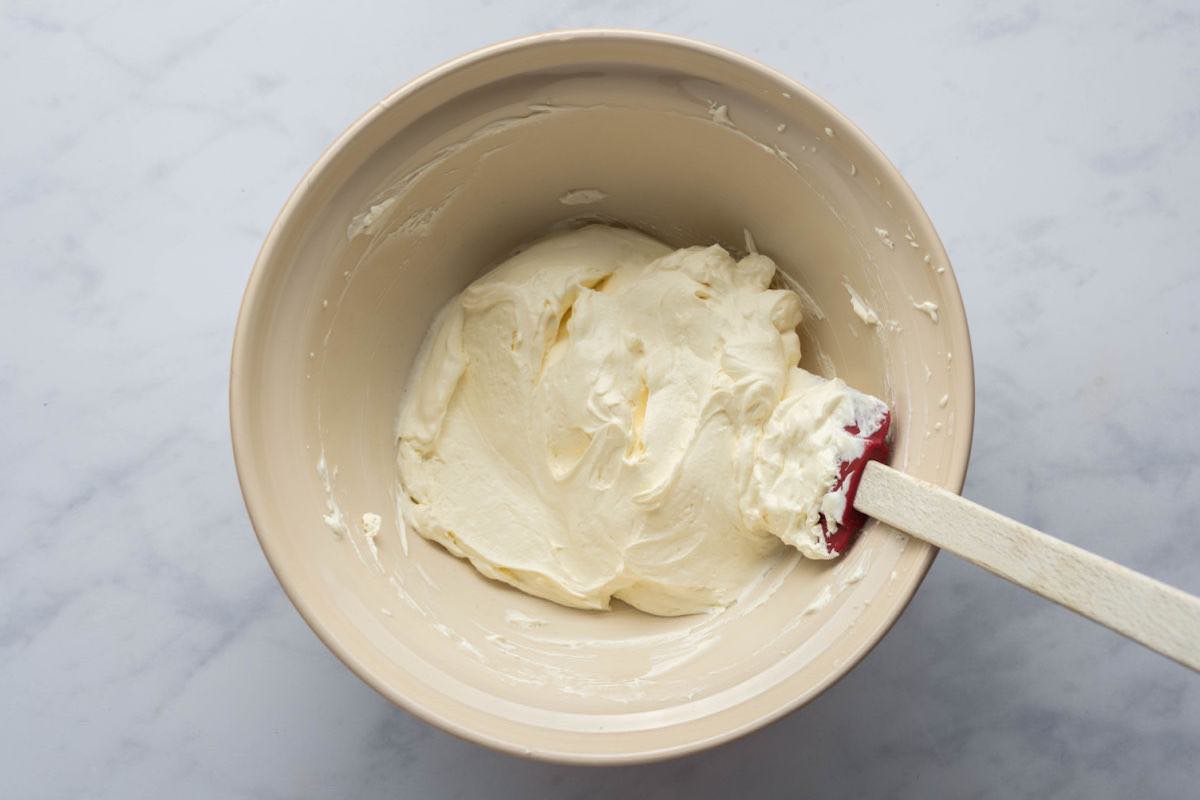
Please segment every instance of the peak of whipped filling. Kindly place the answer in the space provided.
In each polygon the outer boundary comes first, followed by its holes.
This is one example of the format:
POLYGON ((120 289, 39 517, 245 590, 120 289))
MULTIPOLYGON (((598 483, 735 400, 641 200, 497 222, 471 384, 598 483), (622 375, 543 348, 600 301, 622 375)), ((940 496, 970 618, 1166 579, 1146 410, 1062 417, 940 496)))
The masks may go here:
POLYGON ((409 527, 471 562, 483 575, 567 606, 603 610, 614 597, 652 614, 679 615, 728 604, 768 566, 767 556, 790 544, 809 558, 831 558, 819 518, 841 519, 846 498, 834 491, 839 465, 862 454, 863 443, 844 428, 887 413, 881 401, 799 369, 801 303, 794 291, 769 288, 776 268, 771 259, 755 253, 737 261, 718 245, 674 250, 638 232, 595 225, 538 241, 473 283, 441 311, 414 367, 397 429, 402 512, 409 527))

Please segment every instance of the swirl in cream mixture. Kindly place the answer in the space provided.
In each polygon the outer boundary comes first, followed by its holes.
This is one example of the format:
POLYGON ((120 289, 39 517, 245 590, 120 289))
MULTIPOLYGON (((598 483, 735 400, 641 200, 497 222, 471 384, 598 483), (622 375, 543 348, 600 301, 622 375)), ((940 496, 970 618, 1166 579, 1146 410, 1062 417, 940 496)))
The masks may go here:
POLYGON ((679 615, 727 605, 767 567, 767 556, 789 544, 811 559, 833 557, 819 520, 841 518, 846 498, 834 489, 839 465, 862 453, 863 443, 844 428, 883 416, 883 402, 799 368, 801 303, 794 291, 769 288, 777 266, 760 253, 736 260, 718 245, 673 250, 640 232, 594 225, 537 241, 476 281, 441 310, 414 367, 398 425, 401 507, 407 526, 473 564, 483 575, 567 606, 603 610, 614 597, 652 614, 679 615))

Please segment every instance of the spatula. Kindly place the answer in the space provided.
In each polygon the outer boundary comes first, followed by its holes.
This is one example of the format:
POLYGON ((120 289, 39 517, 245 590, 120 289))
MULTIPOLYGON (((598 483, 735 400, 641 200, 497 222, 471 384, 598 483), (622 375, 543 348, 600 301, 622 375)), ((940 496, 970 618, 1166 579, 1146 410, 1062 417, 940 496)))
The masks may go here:
POLYGON ((886 441, 891 418, 886 416, 877 430, 861 432, 856 428, 845 429, 865 440, 863 456, 841 465, 836 489, 846 485, 847 511, 835 529, 826 536, 831 552, 845 551, 868 516, 961 557, 993 573, 1095 621, 1194 670, 1200 671, 1200 598, 1177 589, 1008 518, 954 494, 883 464, 890 450, 886 441))

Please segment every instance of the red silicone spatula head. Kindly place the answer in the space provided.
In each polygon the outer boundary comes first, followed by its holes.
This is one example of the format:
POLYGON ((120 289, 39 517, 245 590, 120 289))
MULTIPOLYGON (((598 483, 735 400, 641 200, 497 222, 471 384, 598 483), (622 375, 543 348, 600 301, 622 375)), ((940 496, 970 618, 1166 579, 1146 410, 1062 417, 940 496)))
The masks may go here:
POLYGON ((839 476, 834 486, 834 491, 844 490, 846 501, 845 510, 841 519, 836 521, 836 529, 830 534, 824 514, 819 520, 830 553, 842 553, 849 547, 868 518, 856 509, 853 504, 866 463, 873 460, 885 461, 891 452, 887 438, 891 421, 890 411, 884 414, 877 429, 862 432, 857 425, 847 426, 845 431, 864 440, 864 450, 860 457, 841 464, 839 468, 839 476))

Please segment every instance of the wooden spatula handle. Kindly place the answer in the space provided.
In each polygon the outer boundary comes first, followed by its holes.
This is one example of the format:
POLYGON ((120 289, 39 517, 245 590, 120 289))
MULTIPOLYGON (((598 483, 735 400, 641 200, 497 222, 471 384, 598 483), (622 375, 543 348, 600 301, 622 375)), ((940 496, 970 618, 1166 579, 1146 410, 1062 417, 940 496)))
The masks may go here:
POLYGON ((1106 626, 1194 670, 1200 671, 1200 599, 1005 517, 951 493, 874 461, 866 466, 854 503, 856 508, 874 518, 964 558, 996 574, 1106 626))

